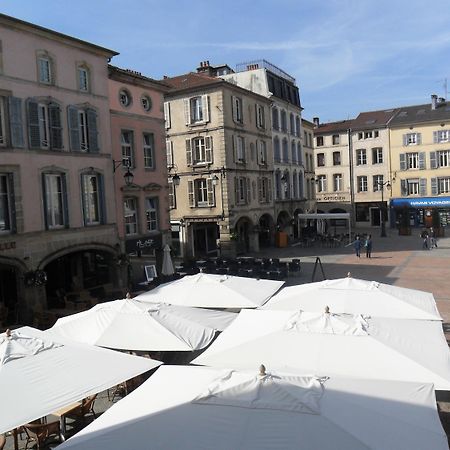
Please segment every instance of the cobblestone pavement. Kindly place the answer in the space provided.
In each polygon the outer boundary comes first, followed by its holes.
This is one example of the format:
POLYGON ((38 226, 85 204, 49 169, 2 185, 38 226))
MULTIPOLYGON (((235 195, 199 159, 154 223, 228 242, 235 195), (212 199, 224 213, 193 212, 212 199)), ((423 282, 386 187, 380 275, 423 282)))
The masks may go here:
MULTIPOLYGON (((345 277, 349 271, 353 277, 377 281, 394 285, 432 292, 437 302, 438 308, 444 320, 444 330, 449 341, 450 339, 450 236, 438 239, 438 248, 430 250, 422 250, 422 242, 419 236, 420 230, 413 230, 412 236, 398 236, 397 230, 387 229, 387 237, 379 237, 379 230, 370 229, 358 229, 359 234, 372 233, 373 247, 372 258, 368 259, 362 253, 361 258, 357 258, 351 246, 344 246, 333 248, 319 246, 304 248, 295 244, 288 247, 264 249, 260 252, 248 256, 265 257, 276 257, 282 260, 289 260, 293 258, 301 258, 301 272, 299 276, 292 276, 288 278, 286 285, 293 285, 311 282, 316 260, 319 256, 326 278, 331 279, 345 277)), ((441 419, 448 436, 450 436, 450 399, 443 398, 438 404, 441 411, 441 419)), ((96 412, 100 413, 112 405, 105 392, 100 394, 95 406, 96 412)), ((314 281, 321 281, 323 277, 319 267, 317 268, 314 281)), ((8 437, 5 449, 9 450, 13 449, 12 437, 8 437)), ((19 440, 19 448, 23 449, 25 445, 25 440, 19 440)), ((68 432, 69 436, 74 432, 69 425, 68 432)))

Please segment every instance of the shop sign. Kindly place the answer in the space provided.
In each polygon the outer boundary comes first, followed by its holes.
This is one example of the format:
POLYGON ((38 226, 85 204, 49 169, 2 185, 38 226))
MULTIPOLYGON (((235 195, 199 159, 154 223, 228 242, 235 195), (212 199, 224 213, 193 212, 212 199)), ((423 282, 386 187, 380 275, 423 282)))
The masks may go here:
POLYGON ((414 208, 433 207, 450 207, 450 197, 435 197, 433 198, 427 198, 405 199, 393 199, 391 202, 391 206, 395 207, 398 206, 409 206, 414 208))
POLYGON ((16 247, 16 242, 14 241, 9 241, 11 242, 6 242, 0 243, 0 251, 4 251, 17 248, 16 247))
POLYGON ((161 233, 149 236, 143 236, 138 238, 126 240, 125 245, 125 249, 127 254, 136 255, 145 254, 151 252, 156 249, 160 249, 162 246, 162 237, 161 233))

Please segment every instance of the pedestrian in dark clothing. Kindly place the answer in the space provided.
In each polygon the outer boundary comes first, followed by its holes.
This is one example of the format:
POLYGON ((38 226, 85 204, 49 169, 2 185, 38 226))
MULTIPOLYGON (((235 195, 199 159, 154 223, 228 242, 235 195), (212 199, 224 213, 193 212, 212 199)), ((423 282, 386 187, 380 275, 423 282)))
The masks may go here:
POLYGON ((432 249, 433 247, 437 248, 437 242, 436 233, 433 227, 431 227, 430 230, 431 245, 430 246, 432 249))
POLYGON ((356 256, 360 258, 360 254, 362 243, 360 239, 359 235, 357 235, 354 242, 353 243, 353 248, 354 246, 356 256))
POLYGON ((423 242, 422 249, 427 249, 429 248, 428 243, 428 234, 427 230, 423 230, 420 236, 422 238, 423 242))
POLYGON ((371 258, 372 246, 372 239, 370 234, 366 237, 365 244, 364 244, 366 251, 366 256, 367 258, 371 258))

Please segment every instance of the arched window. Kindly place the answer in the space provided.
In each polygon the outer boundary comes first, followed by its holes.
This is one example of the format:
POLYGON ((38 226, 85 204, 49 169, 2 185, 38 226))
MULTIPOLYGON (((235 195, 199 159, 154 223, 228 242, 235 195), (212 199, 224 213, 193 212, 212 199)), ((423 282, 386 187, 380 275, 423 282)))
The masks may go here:
POLYGON ((290 133, 293 135, 297 134, 296 133, 295 125, 295 121, 294 114, 292 113, 290 113, 290 133))
POLYGON ((286 112, 285 110, 281 110, 281 115, 280 113, 281 119, 281 129, 283 132, 287 132, 287 117, 286 112))
POLYGON ((289 162, 288 146, 288 142, 287 138, 284 138, 282 142, 282 154, 283 162, 289 162))
POLYGON ((295 200, 296 197, 297 199, 299 195, 298 192, 298 182, 297 173, 294 169, 292 181, 293 179, 292 188, 292 192, 293 190, 292 196, 295 200))
POLYGON ((297 144, 297 163, 301 165, 302 163, 303 165, 303 160, 302 149, 300 141, 298 141, 297 144))
POLYGON ((295 120, 296 124, 296 136, 299 137, 301 136, 300 123, 300 118, 298 115, 295 120))
POLYGON ((292 141, 291 146, 292 163, 296 163, 297 161, 297 147, 295 141, 292 141))
POLYGON ((298 197, 300 198, 304 198, 304 175, 302 171, 301 170, 298 174, 298 197))
POLYGON ((51 56, 47 50, 39 50, 37 53, 37 66, 38 82, 45 84, 54 85, 56 80, 56 70, 55 59, 51 56))
POLYGON ((281 161, 280 146, 280 142, 278 137, 276 136, 275 135, 273 143, 274 159, 275 162, 279 162, 281 161))

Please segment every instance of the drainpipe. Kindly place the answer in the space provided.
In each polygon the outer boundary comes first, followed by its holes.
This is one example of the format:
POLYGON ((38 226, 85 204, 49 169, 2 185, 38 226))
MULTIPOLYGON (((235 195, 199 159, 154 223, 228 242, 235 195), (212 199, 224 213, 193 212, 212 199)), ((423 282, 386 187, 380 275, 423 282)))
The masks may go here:
POLYGON ((349 163, 350 185, 350 193, 351 215, 351 222, 354 226, 356 221, 355 215, 355 211, 354 190, 354 184, 353 153, 352 134, 352 130, 350 127, 347 131, 348 137, 348 143, 349 163))

